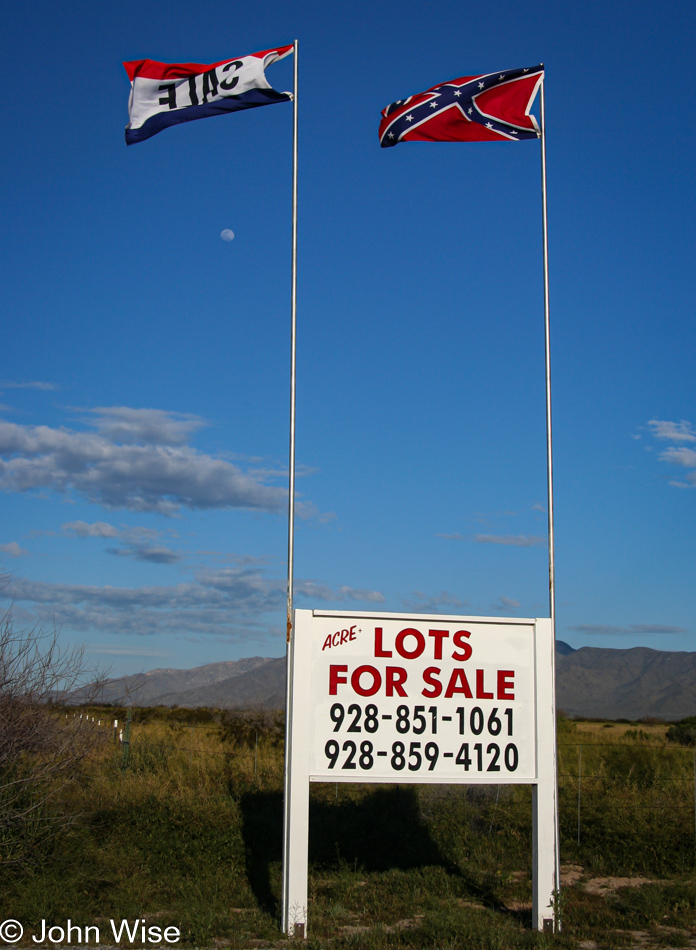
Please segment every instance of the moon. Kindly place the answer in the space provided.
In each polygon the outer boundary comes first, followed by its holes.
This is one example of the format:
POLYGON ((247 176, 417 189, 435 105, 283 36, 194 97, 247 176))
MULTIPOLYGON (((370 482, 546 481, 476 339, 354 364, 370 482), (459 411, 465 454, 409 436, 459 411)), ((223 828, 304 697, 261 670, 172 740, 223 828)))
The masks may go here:
POLYGON ((220 236, 222 240, 226 242, 230 242, 234 240, 235 236, 234 232, 230 228, 226 228, 221 231, 220 236))

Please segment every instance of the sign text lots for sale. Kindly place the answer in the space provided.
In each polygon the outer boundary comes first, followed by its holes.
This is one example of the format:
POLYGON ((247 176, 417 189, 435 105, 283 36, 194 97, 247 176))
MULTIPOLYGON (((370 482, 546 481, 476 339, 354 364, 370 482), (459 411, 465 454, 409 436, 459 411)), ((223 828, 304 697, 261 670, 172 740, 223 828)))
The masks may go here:
POLYGON ((314 618, 311 683, 313 718, 313 735, 310 773, 313 778, 326 780, 422 782, 523 782, 535 777, 534 680, 534 624, 529 622, 497 624, 493 622, 448 623, 446 619, 424 625, 415 621, 359 618, 356 623, 336 629, 335 618, 314 618))

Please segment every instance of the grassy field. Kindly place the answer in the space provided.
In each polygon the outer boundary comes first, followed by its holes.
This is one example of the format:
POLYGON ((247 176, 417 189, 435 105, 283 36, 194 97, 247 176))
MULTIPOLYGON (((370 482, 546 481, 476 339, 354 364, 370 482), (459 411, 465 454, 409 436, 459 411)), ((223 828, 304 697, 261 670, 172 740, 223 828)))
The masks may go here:
MULTIPOLYGON (((561 934, 553 937, 531 931, 531 791, 526 787, 317 785, 311 787, 309 948, 482 948, 488 950, 522 947, 696 947, 696 842, 694 818, 694 750, 666 742, 664 724, 579 723, 559 721, 559 773, 563 877, 561 934)), ((135 710, 131 730, 130 761, 105 727, 94 727, 95 749, 81 782, 53 806, 75 818, 70 829, 38 849, 25 872, 0 870, 0 919, 12 917, 25 923, 25 946, 40 932, 41 922, 105 926, 108 920, 144 918, 149 925, 180 927, 183 944, 212 947, 279 947, 287 944, 278 928, 281 864, 283 729, 281 716, 214 714, 204 711, 135 710)), ((93 710, 95 719, 123 718, 123 711, 93 710)))

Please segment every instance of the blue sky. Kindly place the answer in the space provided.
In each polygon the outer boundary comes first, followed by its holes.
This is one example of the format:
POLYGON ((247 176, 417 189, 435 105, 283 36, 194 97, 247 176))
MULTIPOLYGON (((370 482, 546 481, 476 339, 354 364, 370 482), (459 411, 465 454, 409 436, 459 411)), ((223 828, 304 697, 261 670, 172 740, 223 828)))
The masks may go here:
MULTIPOLYGON (((284 653, 289 344, 291 106, 284 104, 176 127, 127 149, 123 140, 129 85, 121 61, 140 58, 207 63, 300 41, 300 96, 296 606, 534 617, 548 614, 540 174, 538 143, 377 146, 379 112, 387 103, 453 77, 546 63, 558 636, 574 645, 694 650, 696 436, 693 61, 696 11, 678 1, 658 16, 648 2, 433 4, 278 3, 194 8, 177 0, 110 5, 54 0, 4 8, 5 74, 13 79, 3 102, 3 358, 0 375, 0 562, 17 624, 58 625, 64 643, 85 643, 89 656, 118 672, 284 653)), ((266 71, 275 89, 292 89, 290 57, 266 71)))

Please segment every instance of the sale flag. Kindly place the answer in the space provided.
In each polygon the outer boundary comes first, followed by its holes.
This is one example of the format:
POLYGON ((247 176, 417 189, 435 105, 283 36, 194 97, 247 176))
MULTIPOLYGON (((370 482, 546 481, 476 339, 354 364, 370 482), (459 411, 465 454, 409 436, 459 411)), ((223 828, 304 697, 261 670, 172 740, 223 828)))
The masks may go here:
POLYGON ((146 140, 168 126, 201 118, 292 100, 292 93, 278 92, 269 85, 265 75, 265 68, 293 51, 293 45, 288 45, 208 65, 192 63, 168 64, 147 59, 123 63, 131 82, 131 92, 129 102, 129 122, 125 130, 126 145, 146 140))
POLYGON ((544 77, 543 65, 530 68, 523 68, 476 76, 462 77, 436 85, 426 91, 392 103, 383 110, 379 131, 381 147, 389 147, 405 141, 455 142, 517 140, 540 137, 538 123, 530 110, 538 89, 544 77))

